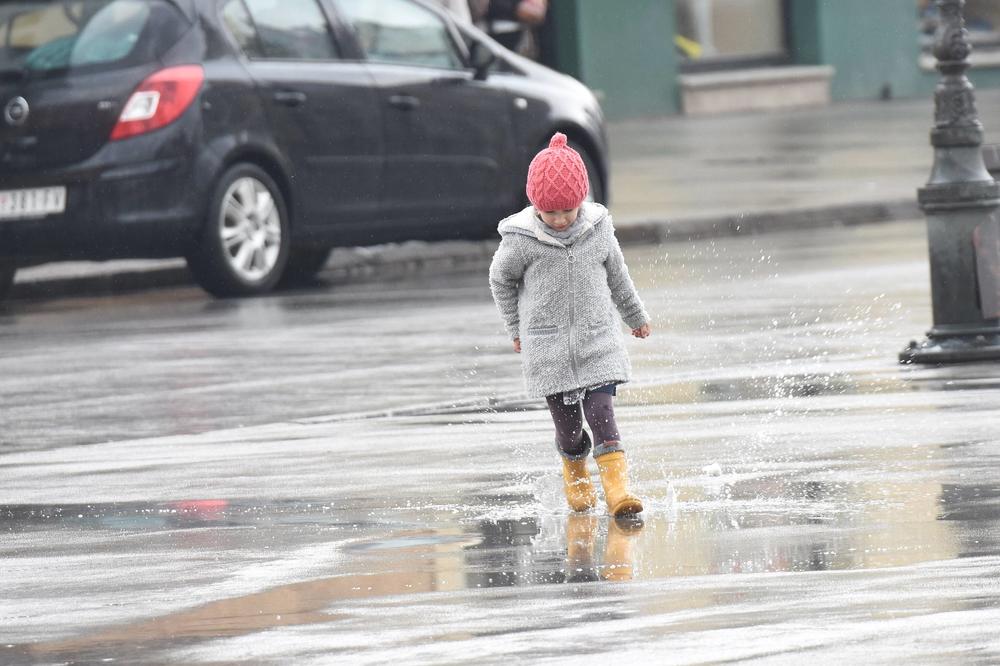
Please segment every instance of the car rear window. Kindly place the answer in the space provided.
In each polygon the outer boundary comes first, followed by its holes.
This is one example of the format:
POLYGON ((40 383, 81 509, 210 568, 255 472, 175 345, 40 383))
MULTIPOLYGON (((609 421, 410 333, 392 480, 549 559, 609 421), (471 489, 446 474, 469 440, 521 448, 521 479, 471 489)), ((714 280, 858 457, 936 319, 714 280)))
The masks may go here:
POLYGON ((0 4, 0 72, 31 75, 61 73, 127 66, 155 60, 180 38, 187 26, 185 17, 166 0, 29 0, 0 4))

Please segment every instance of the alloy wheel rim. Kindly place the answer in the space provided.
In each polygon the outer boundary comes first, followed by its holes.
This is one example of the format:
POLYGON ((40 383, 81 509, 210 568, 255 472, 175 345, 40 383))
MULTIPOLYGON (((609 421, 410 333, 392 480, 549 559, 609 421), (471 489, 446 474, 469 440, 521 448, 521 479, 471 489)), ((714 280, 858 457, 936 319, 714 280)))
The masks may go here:
POLYGON ((270 189, 260 181, 251 177, 242 177, 231 183, 223 198, 219 221, 221 238, 224 254, 234 272, 242 279, 251 282, 263 280, 271 273, 277 263, 281 247, 282 238, 280 213, 270 189))

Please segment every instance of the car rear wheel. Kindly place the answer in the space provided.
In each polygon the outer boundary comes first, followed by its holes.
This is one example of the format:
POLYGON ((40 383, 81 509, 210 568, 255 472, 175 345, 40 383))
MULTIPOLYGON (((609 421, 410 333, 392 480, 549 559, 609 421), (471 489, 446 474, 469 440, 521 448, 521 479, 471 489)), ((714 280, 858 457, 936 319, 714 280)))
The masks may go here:
POLYGON ((591 201, 603 204, 607 202, 603 184, 600 179, 597 164, 584 147, 580 144, 572 140, 568 140, 567 145, 579 153, 587 169, 589 182, 589 190, 586 201, 591 201))
POLYGON ((10 262, 0 261, 0 301, 3 301, 8 295, 13 285, 17 269, 16 265, 10 262))
POLYGON ((187 256, 188 263, 198 283, 208 292, 219 297, 257 295, 271 290, 277 283, 285 268, 289 256, 290 226, 286 206, 280 190, 270 176, 256 165, 240 163, 225 172, 214 191, 207 220, 198 244, 187 256))
POLYGON ((290 287, 307 285, 315 281, 316 276, 325 266, 333 249, 328 247, 303 247, 301 248, 292 248, 290 252, 288 262, 278 284, 283 287, 290 287))

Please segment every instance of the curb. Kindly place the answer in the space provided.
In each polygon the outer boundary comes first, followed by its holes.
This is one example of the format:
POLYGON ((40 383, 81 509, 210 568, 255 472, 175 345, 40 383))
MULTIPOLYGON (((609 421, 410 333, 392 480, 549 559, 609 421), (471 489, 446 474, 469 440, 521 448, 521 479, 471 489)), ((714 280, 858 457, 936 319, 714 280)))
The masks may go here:
POLYGON ((83 275, 66 274, 57 276, 23 280, 17 278, 4 302, 27 300, 45 300, 71 296, 104 296, 152 289, 156 289, 192 283, 193 279, 186 267, 182 264, 175 266, 164 266, 159 262, 150 262, 150 266, 121 269, 109 264, 106 272, 96 273, 91 271, 83 275))
POLYGON ((921 218, 922 214, 915 198, 893 201, 835 205, 811 208, 768 210, 713 217, 703 217, 681 218, 667 221, 655 220, 630 223, 616 227, 616 234, 622 244, 650 244, 742 235, 753 235, 775 232, 814 229, 826 227, 847 226, 921 218))
MULTIPOLYGON (((398 280, 414 275, 458 272, 479 267, 491 259, 497 242, 491 241, 454 241, 430 242, 412 241, 368 247, 335 248, 328 263, 317 280, 317 284, 345 284, 381 280, 398 280)), ((108 263, 105 270, 89 268, 81 274, 63 274, 16 281, 9 294, 8 301, 53 299, 69 296, 105 296, 161 288, 194 286, 194 279, 182 260, 163 261, 108 263)))
MULTIPOLYGON (((922 215, 914 199, 744 213, 717 217, 700 217, 630 222, 617 226, 616 233, 622 245, 654 244, 718 237, 756 234, 837 226, 848 226, 917 218, 922 215)), ((478 269, 490 261, 496 246, 496 240, 426 242, 416 241, 367 247, 335 248, 317 283, 334 285, 384 280, 398 280, 417 275, 446 274, 478 269)), ((65 273, 16 281, 9 295, 10 300, 44 300, 70 296, 105 296, 153 289, 193 285, 193 279, 182 260, 129 262, 121 269, 112 262, 107 265, 107 270, 89 270, 82 274, 65 273)))

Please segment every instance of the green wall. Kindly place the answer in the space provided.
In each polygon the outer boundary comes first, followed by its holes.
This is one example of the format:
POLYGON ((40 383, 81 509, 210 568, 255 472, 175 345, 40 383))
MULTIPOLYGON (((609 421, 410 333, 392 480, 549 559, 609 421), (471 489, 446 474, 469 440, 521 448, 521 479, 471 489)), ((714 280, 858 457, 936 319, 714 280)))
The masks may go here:
MULTIPOLYGON (((550 0, 551 31, 546 63, 576 77, 598 93, 608 118, 617 119, 670 114, 679 112, 678 58, 671 39, 675 32, 675 0, 550 0)), ((919 46, 915 0, 788 0, 790 51, 794 64, 831 65, 836 69, 831 89, 833 100, 878 99, 887 94, 894 98, 930 96, 938 79, 937 73, 922 72, 918 66, 919 46)), ((1000 68, 986 68, 969 71, 970 80, 980 89, 1000 87, 1000 68)))
POLYGON ((885 91, 893 97, 909 97, 919 94, 925 88, 917 63, 919 51, 915 0, 789 0, 790 45, 793 60, 800 64, 830 64, 836 69, 831 91, 834 100, 880 98, 885 91))
POLYGON ((604 0, 552 0, 549 7, 557 27, 558 41, 554 48, 557 68, 578 78, 599 94, 602 106, 609 119, 625 118, 676 113, 678 109, 677 78, 677 60, 672 42, 674 31, 674 0, 628 0, 624 2, 604 0))
MULTIPOLYGON (((878 98, 884 86, 889 85, 892 97, 916 97, 931 96, 939 79, 939 73, 922 71, 918 64, 920 51, 914 0, 789 0, 791 48, 794 61, 803 64, 831 64, 837 69, 832 85, 832 95, 835 100, 878 98)), ((978 89, 1000 88, 1000 67, 969 69, 968 76, 978 89)))

